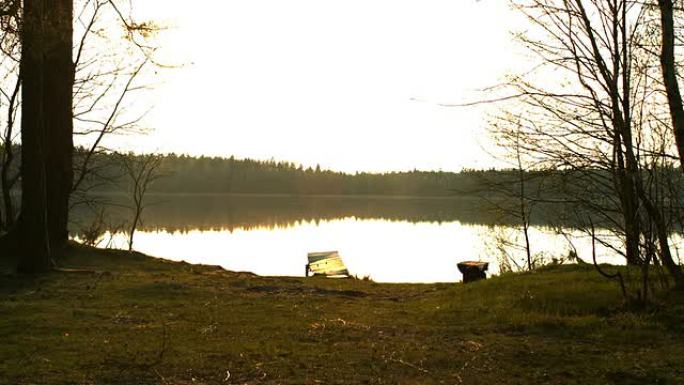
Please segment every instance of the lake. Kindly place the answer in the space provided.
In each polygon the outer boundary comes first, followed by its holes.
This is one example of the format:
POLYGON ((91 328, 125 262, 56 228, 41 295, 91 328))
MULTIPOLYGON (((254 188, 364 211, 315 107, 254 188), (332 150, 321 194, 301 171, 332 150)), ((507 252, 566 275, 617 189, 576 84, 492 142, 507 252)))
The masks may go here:
MULTIPOLYGON (((135 233, 134 249, 146 254, 171 260, 200 264, 218 265, 232 271, 244 271, 266 276, 303 276, 308 252, 338 250, 351 274, 360 278, 368 277, 378 282, 405 282, 420 283, 461 281, 461 275, 456 266, 459 261, 478 260, 490 262, 490 274, 499 274, 502 258, 498 239, 503 238, 521 244, 521 235, 514 220, 503 220, 482 207, 478 198, 344 197, 309 197, 234 195, 156 195, 149 198, 152 204, 143 215, 143 223, 135 233)), ((572 248, 567 237, 554 231, 546 219, 533 220, 530 234, 533 254, 548 261, 566 257, 572 248)), ((120 228, 130 216, 122 196, 113 195, 106 198, 115 205, 109 208, 107 230, 98 247, 127 248, 127 235, 120 228)), ((584 234, 567 228, 563 230, 573 235, 573 246, 585 261, 591 261, 591 239, 584 234)), ((622 263, 622 259, 607 247, 597 247, 598 255, 601 262, 622 263)), ((92 216, 82 210, 72 227, 75 233, 92 220, 92 216)), ((522 249, 506 248, 515 260, 523 264, 524 254, 522 249)))

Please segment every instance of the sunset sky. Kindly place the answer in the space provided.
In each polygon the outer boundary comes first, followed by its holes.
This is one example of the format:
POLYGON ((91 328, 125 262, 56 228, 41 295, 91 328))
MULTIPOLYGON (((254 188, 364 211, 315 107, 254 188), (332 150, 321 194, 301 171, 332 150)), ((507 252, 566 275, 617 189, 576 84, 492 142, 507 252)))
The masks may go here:
POLYGON ((482 108, 450 108, 439 105, 473 100, 483 97, 476 90, 496 84, 519 63, 520 49, 512 39, 515 17, 504 1, 448 0, 196 0, 192 2, 176 0, 136 0, 135 13, 140 20, 152 18, 171 27, 156 38, 161 50, 158 55, 165 62, 183 65, 178 68, 160 71, 153 81, 158 84, 144 100, 154 105, 143 124, 155 130, 144 137, 119 138, 116 145, 140 151, 156 151, 285 160, 344 171, 374 171, 424 169, 459 170, 464 167, 487 168, 495 163, 483 148, 492 148, 485 132, 488 111, 482 108))

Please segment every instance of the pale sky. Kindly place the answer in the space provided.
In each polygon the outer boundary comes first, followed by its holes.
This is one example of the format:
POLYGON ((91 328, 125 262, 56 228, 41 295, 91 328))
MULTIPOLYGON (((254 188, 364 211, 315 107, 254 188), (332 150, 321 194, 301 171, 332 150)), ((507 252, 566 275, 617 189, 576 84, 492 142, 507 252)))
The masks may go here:
POLYGON ((185 64, 179 68, 161 71, 153 81, 159 85, 140 101, 154 105, 143 124, 155 130, 145 136, 131 136, 116 144, 138 151, 156 151, 283 160, 349 172, 424 169, 459 170, 464 167, 481 168, 494 164, 487 153, 486 112, 479 108, 442 108, 439 103, 458 103, 483 97, 475 90, 498 83, 520 60, 514 52, 519 52, 511 36, 515 19, 504 1, 448 0, 193 0, 135 0, 135 8, 141 19, 152 17, 173 27, 157 36, 162 61, 185 64))

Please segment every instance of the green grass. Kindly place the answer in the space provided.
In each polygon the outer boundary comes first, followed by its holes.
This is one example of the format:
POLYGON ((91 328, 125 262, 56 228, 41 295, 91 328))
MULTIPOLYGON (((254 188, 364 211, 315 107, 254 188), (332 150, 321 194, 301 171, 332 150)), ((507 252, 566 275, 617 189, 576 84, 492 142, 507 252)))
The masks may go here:
POLYGON ((74 247, 65 262, 67 266, 96 270, 96 274, 57 272, 34 278, 7 276, 0 279, 0 384, 478 384, 684 384, 684 299, 676 297, 663 298, 661 306, 647 311, 631 312, 621 308, 621 297, 615 284, 601 278, 590 267, 561 266, 530 274, 508 275, 469 285, 455 284, 379 284, 364 280, 308 278, 269 278, 229 272, 213 267, 166 262, 138 254, 74 247))

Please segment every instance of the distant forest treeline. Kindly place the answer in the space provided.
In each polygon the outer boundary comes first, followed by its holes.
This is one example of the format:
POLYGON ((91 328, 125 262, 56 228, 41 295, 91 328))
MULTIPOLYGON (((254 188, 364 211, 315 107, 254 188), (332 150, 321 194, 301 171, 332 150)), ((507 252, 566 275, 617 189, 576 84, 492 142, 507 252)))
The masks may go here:
MULTIPOLYGON (((512 169, 466 170, 458 172, 434 171, 413 171, 378 173, 359 172, 354 174, 325 170, 318 167, 304 167, 291 162, 217 157, 159 154, 161 165, 155 172, 161 175, 150 187, 151 193, 200 194, 237 194, 379 196, 450 197, 465 196, 514 198, 518 196, 521 177, 519 170, 512 169)), ((605 171, 595 169, 593 177, 572 172, 548 171, 543 172, 527 171, 521 176, 525 181, 525 193, 528 198, 540 198, 544 200, 576 194, 601 200, 612 195, 603 183, 595 183, 599 179, 610 180, 605 171)), ((129 190, 130 179, 121 169, 121 157, 138 158, 151 155, 97 153, 89 160, 87 176, 82 190, 90 192, 125 192, 129 190)), ((85 157, 85 150, 77 148, 74 156, 77 174, 85 157)), ((671 177, 678 184, 682 183, 680 172, 676 172, 671 177)), ((15 148, 14 153, 20 156, 20 148, 15 148)), ((14 162, 14 166, 21 164, 19 160, 14 162)), ((662 172, 672 173, 671 169, 662 172)))
MULTIPOLYGON (((224 193, 249 194, 329 195, 375 195, 398 196, 446 196, 480 194, 487 192, 495 193, 499 190, 491 181, 514 181, 518 178, 517 171, 499 170, 465 170, 461 172, 425 171, 392 172, 386 173, 368 173, 364 172, 351 174, 298 165, 290 162, 269 161, 214 157, 193 157, 185 155, 165 154, 159 172, 165 176, 157 180, 151 188, 152 192, 179 193, 224 193)), ((99 155, 99 159, 95 163, 102 169, 113 168, 108 174, 115 175, 114 155, 99 155)), ((114 183, 97 188, 101 190, 126 190, 126 178, 112 178, 114 183)))

